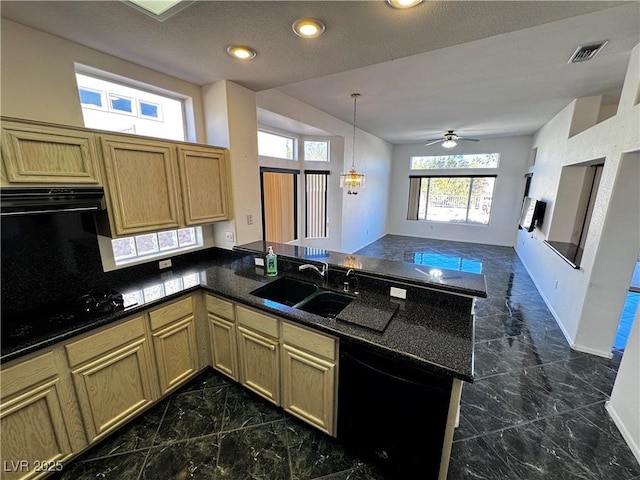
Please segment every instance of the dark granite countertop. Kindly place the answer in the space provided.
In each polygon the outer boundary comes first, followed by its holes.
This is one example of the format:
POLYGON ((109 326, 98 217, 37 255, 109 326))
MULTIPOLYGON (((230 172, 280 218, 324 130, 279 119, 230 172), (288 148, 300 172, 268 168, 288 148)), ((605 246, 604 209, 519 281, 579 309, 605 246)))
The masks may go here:
MULTIPOLYGON (((365 282, 365 287, 351 304, 350 315, 361 315, 376 309, 395 312, 383 332, 377 331, 333 318, 325 318, 252 295, 251 291, 274 279, 265 275, 264 269, 255 267, 252 254, 232 260, 225 258, 213 258, 164 273, 150 274, 129 279, 111 287, 124 295, 126 308, 121 311, 93 316, 73 325, 65 325, 43 334, 31 336, 26 340, 7 346, 4 340, 0 356, 0 362, 6 362, 140 312, 199 289, 204 290, 318 330, 354 344, 361 345, 434 372, 469 382, 473 382, 473 334, 472 297, 435 291, 431 282, 422 289, 415 280, 415 286, 407 285, 407 300, 393 299, 388 296, 388 285, 383 288, 374 280, 365 282)), ((287 270, 283 268, 278 276, 296 276, 314 281, 321 280, 305 272, 304 276, 294 268, 287 270)), ((36 318, 27 316, 25 311, 23 323, 38 322, 36 318)), ((392 278, 390 269, 385 268, 386 277, 392 278)), ((466 288, 467 295, 476 290, 466 288)))
POLYGON ((269 242, 259 241, 234 247, 236 251, 258 254, 267 254, 267 247, 272 246, 275 254, 280 256, 314 262, 324 262, 345 269, 355 269, 360 274, 371 274, 392 280, 401 280, 407 283, 463 295, 486 298, 487 294, 486 280, 484 275, 441 268, 437 268, 405 262, 330 251, 321 249, 269 242))

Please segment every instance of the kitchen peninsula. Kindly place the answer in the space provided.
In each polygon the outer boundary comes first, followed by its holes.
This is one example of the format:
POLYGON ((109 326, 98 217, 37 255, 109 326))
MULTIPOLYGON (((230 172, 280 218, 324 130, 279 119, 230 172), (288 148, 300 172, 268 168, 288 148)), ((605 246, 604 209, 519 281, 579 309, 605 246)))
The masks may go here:
MULTIPOLYGON (((426 478, 445 478, 462 382, 473 382, 473 297, 486 297, 485 276, 352 255, 272 244, 279 257, 279 278, 288 277, 307 282, 327 283, 323 287, 336 292, 342 286, 346 272, 352 268, 359 282, 359 295, 354 295, 346 317, 324 317, 251 294, 272 280, 253 260, 264 256, 267 245, 257 242, 235 248, 235 253, 214 248, 189 257, 193 261, 176 262, 173 272, 136 274, 124 275, 109 287, 125 294, 187 277, 198 281, 182 282, 183 288, 163 297, 126 306, 124 310, 95 316, 92 320, 6 345, 4 334, 2 349, 3 383, 3 409, 10 427, 12 415, 19 421, 20 410, 8 411, 4 405, 15 405, 15 396, 29 389, 19 372, 40 371, 37 360, 46 359, 50 368, 42 374, 56 392, 52 397, 60 416, 49 422, 58 434, 62 420, 71 438, 59 444, 57 452, 46 452, 47 459, 67 461, 168 394, 209 365, 295 415, 348 444, 361 437, 367 427, 361 420, 350 422, 354 385, 346 383, 347 378, 365 377, 350 369, 358 364, 347 360, 347 356, 372 359, 408 372, 425 387, 419 393, 431 392, 427 423, 414 422, 401 427, 417 429, 424 441, 418 446, 431 471, 426 478), (91 371, 104 357, 107 366, 120 357, 136 359, 137 372, 142 380, 140 391, 128 392, 134 404, 122 406, 116 413, 90 399, 91 371), (260 341, 268 341, 267 353, 272 359, 274 388, 257 385, 248 366, 252 361, 246 356, 260 341), (321 405, 310 405, 286 382, 298 376, 322 380, 321 405), (351 323, 349 317, 375 314, 392 315, 382 331, 351 323), (311 271, 298 271, 302 263, 327 262, 330 270, 326 282, 311 271), (112 333, 127 336, 125 345, 101 341, 112 333), (391 286, 405 291, 406 299, 388 297, 391 286), (124 356, 132 344, 136 353, 124 356), (99 358, 89 348, 101 349, 99 358), (165 362, 168 357, 176 362, 173 366, 165 362)), ((405 465, 416 451, 394 451, 396 445, 408 446, 407 439, 396 437, 387 445, 368 445, 384 451, 405 465)), ((372 390, 366 402, 371 406, 390 399, 372 390)), ((8 454, 29 457, 29 444, 17 443, 27 450, 11 450, 8 454)), ((413 409, 409 398, 397 399, 406 402, 404 412, 413 409)), ((370 426, 379 421, 379 411, 375 418, 367 418, 370 426)), ((3 444, 13 429, 3 429, 3 444)), ((23 328, 34 319, 23 318, 23 328)), ((109 387, 118 391, 121 385, 109 387)))

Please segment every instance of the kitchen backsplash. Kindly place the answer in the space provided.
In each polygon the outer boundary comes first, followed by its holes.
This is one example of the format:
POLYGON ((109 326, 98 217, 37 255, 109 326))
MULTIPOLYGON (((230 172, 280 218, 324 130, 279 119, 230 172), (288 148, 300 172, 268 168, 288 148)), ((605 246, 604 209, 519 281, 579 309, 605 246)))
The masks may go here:
MULTIPOLYGON (((86 292, 92 288, 119 285, 133 277, 159 271, 157 261, 105 273, 103 269, 96 234, 92 233, 93 217, 91 213, 55 213, 9 217, 1 217, 0 231, 1 237, 1 262, 0 266, 1 302, 3 316, 61 301, 72 299, 86 292)), ((232 260, 239 255, 229 251, 213 247, 203 250, 174 257, 172 261, 174 270, 187 263, 191 263, 213 257, 228 256, 232 260)))

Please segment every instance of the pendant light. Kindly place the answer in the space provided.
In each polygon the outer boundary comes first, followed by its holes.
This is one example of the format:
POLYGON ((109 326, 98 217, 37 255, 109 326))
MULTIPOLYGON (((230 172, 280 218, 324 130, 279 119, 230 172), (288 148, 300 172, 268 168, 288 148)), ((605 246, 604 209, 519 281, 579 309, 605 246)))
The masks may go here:
POLYGON ((352 195, 357 195, 358 193, 357 188, 365 188, 365 174, 357 172, 355 168, 356 137, 356 108, 357 98, 361 95, 358 93, 354 93, 350 95, 354 100, 353 118, 352 163, 350 171, 340 175, 340 187, 342 188, 347 187, 347 194, 352 195))

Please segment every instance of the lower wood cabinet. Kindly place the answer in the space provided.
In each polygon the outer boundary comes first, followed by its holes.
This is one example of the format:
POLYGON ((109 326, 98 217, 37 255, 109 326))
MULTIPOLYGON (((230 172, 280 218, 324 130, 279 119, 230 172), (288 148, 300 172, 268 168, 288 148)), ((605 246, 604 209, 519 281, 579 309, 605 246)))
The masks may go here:
POLYGON ((199 366, 196 339, 196 330, 193 303, 192 297, 188 297, 149 312, 150 324, 161 395, 173 390, 182 384, 199 370, 199 366))
POLYGON ((62 468, 61 462, 73 454, 72 441, 64 414, 64 409, 68 406, 66 398, 70 392, 65 393, 52 351, 2 370, 0 410, 2 440, 0 444, 0 456, 2 460, 2 471, 1 478, 9 480, 42 478, 52 471, 56 471, 62 468))
POLYGON ((212 364, 213 368, 228 376, 234 380, 239 381, 238 369, 235 312, 233 303, 223 299, 207 294, 205 297, 207 316, 212 354, 212 364))
POLYGON ((334 338, 282 321, 282 373, 283 377, 282 386, 282 407, 287 411, 327 433, 335 436, 335 411, 337 348, 337 342, 334 338))
POLYGON ((159 397, 157 383, 145 330, 145 317, 142 315, 78 340, 65 346, 78 400, 89 443, 103 437, 150 405, 159 397))
POLYGON ((280 368, 279 345, 279 322, 277 318, 268 316, 238 305, 236 309, 238 325, 237 330, 240 381, 243 385, 275 404, 280 406, 280 368))

